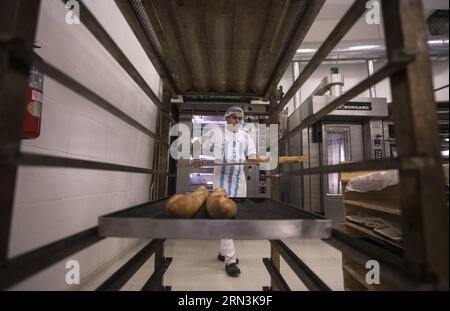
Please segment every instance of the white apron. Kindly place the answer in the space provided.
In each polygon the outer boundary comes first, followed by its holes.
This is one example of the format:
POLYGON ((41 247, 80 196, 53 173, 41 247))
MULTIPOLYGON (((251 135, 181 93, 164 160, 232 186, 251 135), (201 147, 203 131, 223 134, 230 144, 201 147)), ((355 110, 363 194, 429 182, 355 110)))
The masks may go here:
MULTIPOLYGON (((222 158, 216 158, 215 161, 227 163, 232 162, 243 162, 246 160, 246 156, 256 154, 256 149, 253 141, 246 132, 240 129, 236 132, 232 132, 226 128, 224 132, 224 138, 223 142, 218 144, 222 158)), ((227 192, 228 197, 245 197, 247 193, 247 185, 244 170, 244 166, 240 165, 234 166, 218 166, 214 168, 213 189, 220 188, 224 188, 227 192)))

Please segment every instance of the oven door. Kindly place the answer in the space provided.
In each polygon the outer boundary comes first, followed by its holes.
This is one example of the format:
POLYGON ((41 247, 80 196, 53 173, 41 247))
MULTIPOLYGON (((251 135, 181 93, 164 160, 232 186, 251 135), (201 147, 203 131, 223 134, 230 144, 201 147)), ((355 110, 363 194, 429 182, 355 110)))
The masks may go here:
MULTIPOLYGON (((322 144, 322 166, 326 166, 339 164, 350 161, 359 161, 363 160, 363 136, 361 124, 324 124, 322 127, 322 133, 323 137, 322 144)), ((343 190, 341 186, 340 173, 331 173, 322 175, 322 183, 323 203, 325 216, 333 220, 333 225, 339 225, 343 220, 343 211, 342 194, 343 190)))

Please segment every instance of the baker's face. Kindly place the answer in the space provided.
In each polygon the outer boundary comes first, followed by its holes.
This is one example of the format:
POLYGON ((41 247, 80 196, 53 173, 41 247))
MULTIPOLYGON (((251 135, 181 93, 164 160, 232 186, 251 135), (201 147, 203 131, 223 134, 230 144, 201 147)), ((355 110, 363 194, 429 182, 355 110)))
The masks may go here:
POLYGON ((241 123, 242 117, 238 114, 234 114, 232 115, 227 117, 226 120, 227 124, 233 125, 233 126, 237 125, 241 123))
POLYGON ((240 126, 242 118, 240 114, 233 114, 230 116, 226 117, 227 126, 228 130, 232 131, 233 132, 237 132, 240 126))

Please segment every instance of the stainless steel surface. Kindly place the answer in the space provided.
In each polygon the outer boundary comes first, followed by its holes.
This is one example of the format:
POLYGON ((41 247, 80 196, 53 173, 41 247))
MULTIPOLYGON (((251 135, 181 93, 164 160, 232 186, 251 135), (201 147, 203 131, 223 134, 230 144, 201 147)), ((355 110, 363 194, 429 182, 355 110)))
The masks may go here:
POLYGON ((246 176, 247 180, 247 196, 257 198, 271 198, 271 179, 266 177, 270 172, 266 170, 260 170, 258 165, 248 165, 245 171, 246 176))
MULTIPOLYGON (((375 119, 386 118, 388 115, 388 110, 386 98, 355 97, 355 98, 348 102, 344 106, 333 111, 323 118, 323 120, 337 120, 354 121, 368 119, 375 119)), ((303 102, 299 109, 299 113, 300 123, 308 117, 317 113, 323 108, 335 100, 338 97, 328 96, 311 96, 303 102)))
POLYGON ((249 239, 255 240, 262 239, 309 238, 329 238, 331 233, 331 221, 316 215, 306 212, 282 202, 269 199, 257 199, 249 198, 237 200, 238 208, 236 219, 209 219, 204 206, 194 219, 180 219, 170 218, 165 209, 167 198, 158 201, 144 204, 122 211, 99 217, 99 236, 147 238, 217 239, 224 238, 249 239))
MULTIPOLYGON (((397 57, 389 62, 389 63, 379 70, 372 76, 360 82, 345 93, 343 95, 336 98, 315 114, 311 115, 305 119, 296 127, 288 133, 283 136, 280 140, 284 140, 298 130, 314 124, 322 120, 326 119, 328 115, 336 110, 368 110, 372 109, 371 104, 365 103, 360 103, 352 104, 349 108, 349 104, 360 94, 368 88, 384 79, 400 72, 405 69, 408 65, 414 61, 413 51, 403 51, 398 53, 397 57)), ((273 116, 275 112, 271 114, 273 116)))
POLYGON ((394 127, 394 123, 390 121, 383 121, 383 125, 384 147, 384 156, 388 158, 391 157, 397 157, 396 147, 396 143, 394 127))
MULTIPOLYGON (((245 172, 247 180, 247 197, 264 198, 271 198, 271 179, 266 177, 270 171, 264 170, 260 170, 264 167, 257 164, 253 164, 248 166, 245 172)), ((270 144, 269 137, 268 127, 264 124, 258 124, 258 120, 253 120, 257 122, 254 123, 255 126, 254 129, 256 132, 256 146, 257 154, 261 156, 266 154, 266 150, 268 145, 270 144)))
POLYGON ((383 122, 380 120, 370 120, 364 124, 364 147, 365 159, 380 159, 384 157, 384 147, 383 122))
POLYGON ((338 84, 334 84, 330 86, 330 95, 333 96, 337 97, 342 95, 342 85, 338 84))
POLYGON ((209 183, 212 184, 213 180, 213 175, 209 173, 191 173, 190 178, 190 184, 196 186, 201 185, 205 185, 209 183))
MULTIPOLYGON (((374 73, 374 60, 372 59, 368 60, 367 61, 367 66, 368 76, 372 76, 374 73)), ((374 85, 370 87, 369 90, 370 97, 376 97, 376 86, 374 85)))
MULTIPOLYGON (((364 149, 367 153, 366 159, 382 158, 383 145, 382 120, 388 116, 388 110, 386 98, 379 98, 357 97, 328 114, 315 124, 308 126, 301 143, 303 147, 302 154, 307 155, 310 159, 302 165, 305 169, 324 166, 337 165, 345 161, 360 161, 364 159, 364 149), (363 143, 363 133, 367 134, 367 147, 363 143), (367 128, 363 132, 363 124, 367 124, 367 128)), ((328 174, 305 175, 301 177, 302 181, 303 209, 322 214, 333 220, 333 226, 338 226, 343 219, 342 192, 340 185, 339 173, 332 173, 328 174)), ((289 118, 289 130, 294 133, 288 137, 289 148, 294 148, 297 142, 300 146, 300 141, 291 139, 299 132, 294 132, 295 129, 300 129, 303 121, 309 117, 313 116, 333 102, 338 97, 332 96, 323 96, 334 86, 341 87, 344 83, 343 76, 339 74, 330 74, 320 81, 319 85, 294 113, 289 118)), ((285 196, 291 203, 294 196, 300 196, 300 194, 294 195, 295 191, 287 189, 285 196)), ((289 186, 295 185, 292 181, 295 175, 289 179, 289 186)), ((289 171, 298 171, 299 167, 289 171)))
MULTIPOLYGON (((312 176, 307 175, 303 176, 293 177, 286 184, 285 196, 291 200, 291 204, 297 205, 306 211, 321 214, 323 214, 321 181, 322 177, 319 175, 312 176)), ((321 152, 319 143, 313 141, 312 132, 312 128, 306 128, 302 130, 300 138, 300 132, 289 138, 289 150, 297 148, 296 146, 301 146, 301 154, 308 156, 307 160, 294 166, 289 167, 288 172, 311 168, 320 166, 320 162, 321 152)))
MULTIPOLYGON (((322 125, 322 135, 323 143, 321 144, 322 152, 321 166, 340 164, 345 161, 360 161, 364 159, 363 148, 362 124, 332 124, 326 123, 322 125)), ((335 228, 343 221, 343 215, 342 192, 340 181, 340 173, 331 173, 322 175, 322 187, 324 212, 326 217, 332 219, 335 228)))
MULTIPOLYGON (((310 158, 302 164, 304 173, 312 168, 320 168, 333 166, 348 161, 358 162, 364 159, 380 159, 384 157, 383 150, 384 146, 382 120, 363 120, 366 118, 359 116, 353 116, 351 111, 348 116, 340 116, 334 117, 339 121, 324 121, 320 123, 320 131, 316 130, 318 125, 303 129, 302 153, 310 158)), ((328 170, 329 174, 318 174, 312 175, 306 174, 302 176, 303 183, 302 188, 303 202, 302 209, 322 214, 331 219, 334 227, 338 227, 343 220, 342 190, 340 184, 339 173, 328 170)), ((274 176, 289 176, 289 186, 293 186, 292 179, 297 177, 295 172, 302 172, 302 169, 292 169, 287 173, 282 173, 274 176)), ((297 133, 288 138, 288 142, 294 147, 295 143, 294 138, 297 133)), ((286 197, 290 199, 295 190, 288 189, 286 197)), ((298 119, 291 118, 295 123, 298 119)))
MULTIPOLYGON (((303 204, 302 202, 303 198, 302 191, 302 176, 294 176, 281 183, 282 187, 282 200, 292 205, 297 207, 302 208, 303 204)), ((288 143, 288 154, 304 154, 302 150, 302 139, 301 134, 299 131, 285 142, 288 143)), ((283 171, 290 171, 303 168, 303 163, 290 163, 282 166, 283 171)))
POLYGON ((337 73, 333 74, 329 74, 322 79, 320 83, 316 88, 311 94, 311 96, 315 96, 324 95, 328 92, 330 92, 330 94, 329 95, 337 97, 341 95, 342 95, 342 87, 344 84, 344 75, 337 73))

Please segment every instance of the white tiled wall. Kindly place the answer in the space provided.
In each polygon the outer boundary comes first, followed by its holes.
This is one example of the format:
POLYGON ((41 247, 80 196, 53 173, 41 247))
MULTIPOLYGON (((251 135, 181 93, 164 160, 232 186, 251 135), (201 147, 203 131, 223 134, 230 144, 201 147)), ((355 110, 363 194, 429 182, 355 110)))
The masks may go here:
MULTIPOLYGON (((151 179, 149 175, 131 173, 67 168, 19 167, 9 251, 9 258, 97 225, 98 216, 147 201, 151 179)), ((22 141, 22 151, 150 168, 152 166, 154 140, 50 78, 45 76, 41 135, 38 139, 22 141)), ((37 35, 37 41, 42 48, 37 51, 44 60, 52 64, 105 99, 152 131, 156 130, 157 108, 83 25, 69 25, 65 23, 65 9, 62 2, 46 0, 42 2, 37 35)), ((85 2, 157 95, 160 89, 160 78, 145 54, 112 0, 90 1, 85 2)), ((71 257, 80 261, 82 278, 115 256, 137 243, 135 239, 106 239, 71 257)), ((62 261, 18 285, 12 289, 65 289, 69 287, 65 282, 65 261, 62 261)))

